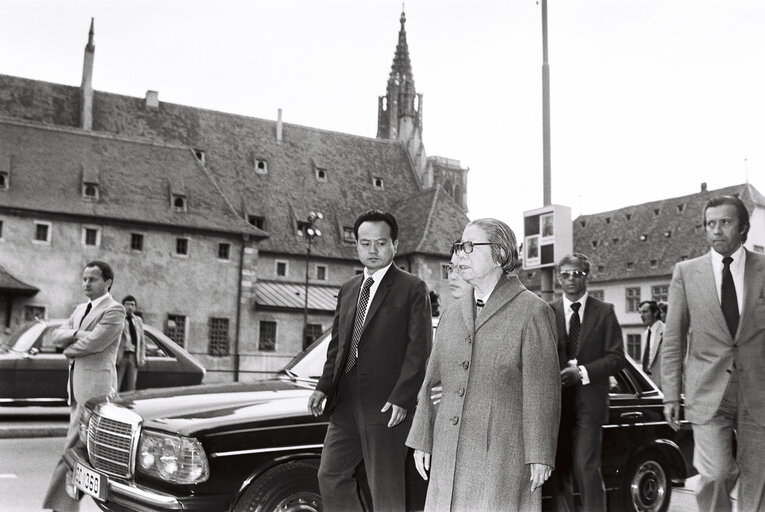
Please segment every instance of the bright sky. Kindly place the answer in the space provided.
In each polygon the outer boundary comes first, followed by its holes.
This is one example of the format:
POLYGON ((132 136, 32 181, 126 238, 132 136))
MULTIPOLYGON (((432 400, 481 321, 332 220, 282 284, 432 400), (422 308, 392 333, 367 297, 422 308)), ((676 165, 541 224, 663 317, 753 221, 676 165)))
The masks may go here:
MULTIPOLYGON (((548 0, 552 108, 552 201, 572 207, 574 216, 697 192, 702 181, 712 189, 749 181, 765 194, 765 2, 756 0, 548 0)), ((79 86, 90 17, 95 17, 95 89, 143 98, 147 89, 159 90, 160 100, 273 120, 281 107, 284 121, 372 137, 376 135, 377 97, 384 94, 397 40, 401 3, 396 0, 79 0, 3 0, 0 4, 0 73, 79 86)), ((417 92, 423 93, 424 139, 427 153, 457 159, 470 168, 468 190, 469 217, 498 216, 520 231, 523 211, 542 206, 541 5, 534 0, 408 0, 406 7, 408 41, 417 92)))

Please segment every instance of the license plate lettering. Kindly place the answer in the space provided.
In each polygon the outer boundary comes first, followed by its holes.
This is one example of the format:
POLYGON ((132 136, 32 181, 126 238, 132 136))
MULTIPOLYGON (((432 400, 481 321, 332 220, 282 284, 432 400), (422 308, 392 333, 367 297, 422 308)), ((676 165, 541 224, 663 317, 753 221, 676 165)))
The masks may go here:
POLYGON ((77 463, 74 474, 75 486, 85 493, 93 497, 102 501, 106 500, 106 488, 108 481, 107 477, 82 465, 83 464, 77 463))

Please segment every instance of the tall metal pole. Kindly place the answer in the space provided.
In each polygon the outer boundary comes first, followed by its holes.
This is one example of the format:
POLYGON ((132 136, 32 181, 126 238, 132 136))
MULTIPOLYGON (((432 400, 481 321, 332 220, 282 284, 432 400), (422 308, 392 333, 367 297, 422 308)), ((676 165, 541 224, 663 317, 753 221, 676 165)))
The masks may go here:
POLYGON ((308 238, 308 245, 306 257, 305 280, 303 322, 303 335, 302 348, 305 349, 307 345, 306 341, 307 337, 308 321, 308 304, 309 282, 309 263, 311 251, 311 245, 313 237, 309 235, 308 238))
MULTIPOLYGON (((545 207, 551 204, 551 157, 550 148, 551 144, 550 139, 550 75, 548 59, 547 14, 547 0, 541 0, 542 4, 542 28, 543 50, 542 78, 543 94, 543 202, 545 207)), ((554 300, 553 282, 554 267, 541 268, 541 299, 548 301, 554 300)))

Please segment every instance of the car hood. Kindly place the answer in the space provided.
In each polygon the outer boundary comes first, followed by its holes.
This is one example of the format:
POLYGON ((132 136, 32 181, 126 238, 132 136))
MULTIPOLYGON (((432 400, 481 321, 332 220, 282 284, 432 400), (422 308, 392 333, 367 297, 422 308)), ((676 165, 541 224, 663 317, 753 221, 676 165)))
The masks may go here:
POLYGON ((269 422, 285 418, 302 416, 311 417, 306 404, 314 387, 294 383, 286 379, 276 379, 254 383, 209 384, 196 386, 148 390, 121 394, 109 399, 112 403, 126 408, 143 417, 143 428, 159 430, 190 436, 203 431, 214 431, 224 427, 228 429, 238 425, 269 422))

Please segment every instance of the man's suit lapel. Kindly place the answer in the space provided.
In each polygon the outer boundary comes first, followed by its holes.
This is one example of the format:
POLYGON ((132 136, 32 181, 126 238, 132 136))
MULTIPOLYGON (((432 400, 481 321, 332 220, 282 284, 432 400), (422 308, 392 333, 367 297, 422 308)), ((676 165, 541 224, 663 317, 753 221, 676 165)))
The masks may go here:
POLYGON ((714 319, 721 331, 726 334, 731 342, 733 341, 722 312, 715 283, 714 271, 713 270, 711 256, 708 255, 699 261, 699 264, 696 269, 697 277, 693 282, 697 283, 700 289, 697 291, 704 300, 709 317, 714 319))
POLYGON ((101 315, 104 310, 109 306, 110 306, 113 301, 113 299, 109 296, 104 299, 97 305, 93 307, 86 317, 83 320, 80 328, 83 330, 92 330, 96 321, 101 315))
POLYGON ((752 252, 747 252, 744 276, 744 304, 743 313, 741 314, 737 334, 743 332, 754 315, 753 310, 757 301, 762 299, 765 292, 765 266, 759 258, 756 260, 752 252))
POLYGON ((652 336, 651 342, 649 366, 653 364, 658 354, 660 346, 663 340, 663 336, 664 326, 662 325, 657 329, 655 341, 652 336))
POLYGON ((584 310, 581 325, 580 333, 578 343, 580 352, 583 344, 586 344, 592 330, 596 324, 601 312, 601 305, 599 301, 591 296, 588 296, 584 310))
POLYGON ((345 347, 350 343, 353 331, 353 327, 361 285, 363 280, 363 273, 354 279, 348 286, 347 298, 341 305, 341 327, 340 332, 343 333, 343 337, 341 346, 345 347))

